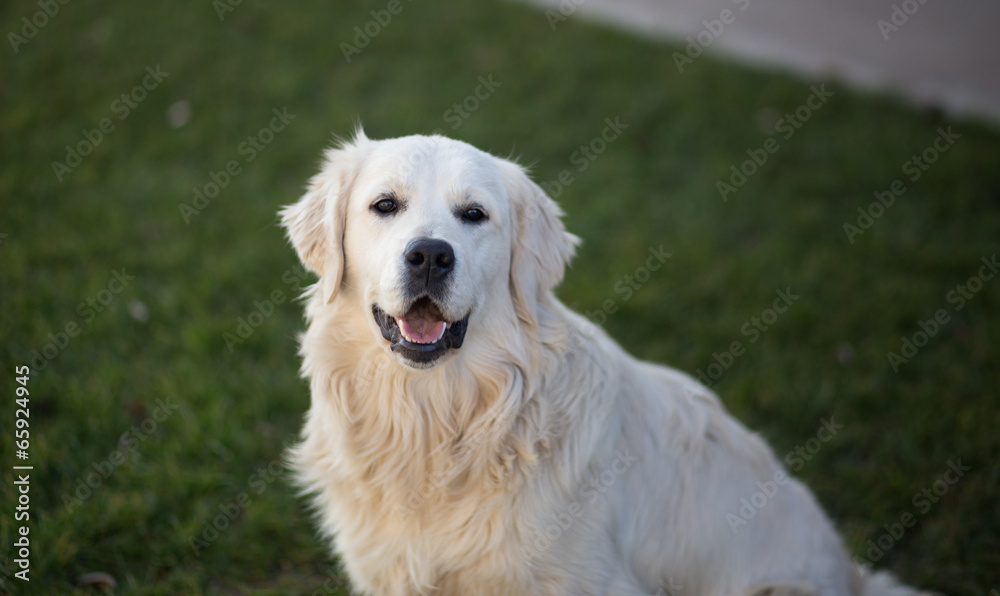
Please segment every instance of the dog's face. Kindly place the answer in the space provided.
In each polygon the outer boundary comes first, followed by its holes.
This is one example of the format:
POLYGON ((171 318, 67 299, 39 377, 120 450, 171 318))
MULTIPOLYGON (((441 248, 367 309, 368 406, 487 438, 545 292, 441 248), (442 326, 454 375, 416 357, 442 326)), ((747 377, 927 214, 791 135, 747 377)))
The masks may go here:
POLYGON ((309 192, 299 202, 283 211, 283 222, 304 263, 322 276, 322 300, 350 300, 360 316, 366 316, 372 339, 411 368, 432 368, 457 351, 490 320, 505 317, 512 324, 536 324, 538 293, 549 292, 560 279, 576 240, 562 229, 557 206, 513 164, 454 140, 417 136, 373 142, 360 135, 353 142, 328 153, 324 171, 314 178, 309 192))
POLYGON ((490 298, 500 291, 510 265, 511 208, 493 158, 460 144, 410 137, 385 143, 369 155, 358 171, 358 178, 348 200, 344 247, 347 258, 346 281, 362 296, 363 304, 369 307, 373 327, 405 364, 427 367, 463 345, 471 317, 490 307, 490 298))

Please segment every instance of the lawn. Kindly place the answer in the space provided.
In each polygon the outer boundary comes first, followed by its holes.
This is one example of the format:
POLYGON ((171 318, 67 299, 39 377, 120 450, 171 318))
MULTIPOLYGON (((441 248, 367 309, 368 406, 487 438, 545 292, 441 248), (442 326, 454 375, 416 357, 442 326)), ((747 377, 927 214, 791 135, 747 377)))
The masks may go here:
POLYGON ((0 101, 0 298, 2 473, 0 594, 94 594, 100 584, 78 585, 80 575, 102 571, 117 580, 116 594, 348 594, 280 462, 308 406, 307 386, 298 378, 295 334, 304 327, 296 296, 310 283, 276 224, 276 210, 297 198, 334 134, 349 134, 359 119, 373 138, 439 131, 500 155, 517 155, 565 209, 568 227, 585 241, 558 294, 602 325, 634 354, 704 376, 738 418, 765 436, 833 516, 852 554, 894 571, 908 582, 955 595, 980 595, 1000 586, 1000 281, 991 273, 1000 237, 1000 137, 996 128, 848 90, 832 81, 807 81, 700 57, 679 73, 672 56, 677 49, 571 18, 552 29, 543 13, 519 4, 428 0, 388 2, 70 2, 42 20, 36 2, 16 0, 0 7, 0 30, 24 37, 2 49, 0 101), (13 438, 20 366, 29 366, 29 458, 17 460, 13 438), (13 578, 20 527, 30 528, 30 583, 13 578), (17 465, 31 465, 27 526, 17 519, 17 465), (651 252, 671 254, 654 270, 645 266, 651 252))

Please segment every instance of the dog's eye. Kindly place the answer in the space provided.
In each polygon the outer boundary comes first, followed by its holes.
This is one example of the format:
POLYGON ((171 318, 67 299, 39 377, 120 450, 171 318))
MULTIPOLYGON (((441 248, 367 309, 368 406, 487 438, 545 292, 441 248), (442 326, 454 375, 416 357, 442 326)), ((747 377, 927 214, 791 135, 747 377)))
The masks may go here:
POLYGON ((383 197, 374 203, 371 208, 381 214, 388 214, 397 211, 397 201, 393 198, 383 197))
POLYGON ((462 218, 466 221, 473 223, 478 222, 488 217, 485 211, 477 207, 473 207, 466 210, 462 213, 462 218))

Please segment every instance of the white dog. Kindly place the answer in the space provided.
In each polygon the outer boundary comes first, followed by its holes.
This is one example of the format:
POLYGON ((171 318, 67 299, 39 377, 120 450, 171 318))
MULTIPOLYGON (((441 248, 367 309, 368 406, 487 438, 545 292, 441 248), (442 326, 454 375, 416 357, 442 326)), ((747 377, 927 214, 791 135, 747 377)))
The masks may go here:
POLYGON ((302 370, 311 383, 312 403, 294 461, 304 487, 313 492, 322 527, 359 592, 376 595, 617 595, 912 595, 885 573, 866 577, 848 557, 834 528, 806 487, 787 476, 766 444, 728 415, 712 393, 682 372, 633 359, 598 328, 560 303, 553 294, 579 239, 565 232, 558 207, 517 165, 447 138, 415 136, 376 142, 359 133, 354 140, 327 152, 325 164, 299 202, 282 210, 283 224, 303 263, 321 277, 307 295, 308 329, 301 338, 302 370), (746 524, 733 523, 742 501, 763 490, 769 499, 746 524))

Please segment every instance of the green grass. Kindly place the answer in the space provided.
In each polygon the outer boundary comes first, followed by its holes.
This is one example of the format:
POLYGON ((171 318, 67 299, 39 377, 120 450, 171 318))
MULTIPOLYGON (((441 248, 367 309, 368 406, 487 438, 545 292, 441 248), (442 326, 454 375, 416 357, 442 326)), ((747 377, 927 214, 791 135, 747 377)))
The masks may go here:
MULTIPOLYGON (((679 75, 670 54, 676 49, 573 19, 551 31, 542 13, 517 4, 409 0, 374 40, 347 64, 340 50, 384 3, 242 2, 221 21, 207 2, 67 4, 16 54, 3 48, 0 255, 3 435, 14 432, 14 369, 73 322, 80 330, 31 380, 31 583, 6 579, 0 592, 89 595, 96 589, 76 586, 78 575, 101 570, 117 578, 117 594, 310 594, 322 589, 333 565, 313 531, 309 512, 277 469, 284 444, 294 439, 308 403, 307 387, 298 378, 294 334, 302 328, 295 257, 275 223, 276 208, 295 200, 333 134, 347 134, 360 118, 372 138, 443 130, 492 153, 519 155, 548 184, 568 168, 575 181, 558 192, 569 228, 586 241, 558 294, 572 307, 590 313, 614 301, 605 327, 634 354, 691 371, 704 370, 736 340, 744 350, 715 385, 731 412, 771 441, 779 456, 809 444, 825 417, 845 426, 798 470, 837 522, 851 551, 859 555, 905 512, 917 520, 879 562, 912 583, 957 595, 985 594, 1000 585, 1000 353, 1000 280, 989 281, 957 312, 946 295, 976 272, 981 257, 997 254, 1000 226, 1000 139, 994 130, 972 121, 955 121, 826 83, 835 94, 789 139, 775 132, 780 149, 726 202, 715 184, 768 138, 767 115, 796 110, 814 83, 701 58, 679 75), (849 243, 842 227, 903 173, 903 164, 949 126, 962 137, 861 236, 849 243), (950 321, 896 374, 886 355, 942 308, 950 321), (60 182, 51 165, 107 117, 116 128, 60 182), (178 207, 234 159, 242 171, 187 224, 178 207), (740 330, 787 286, 800 297, 756 342, 740 330), (571 155, 616 116, 629 127, 583 171, 571 155), (112 103, 158 64, 169 75, 122 121, 112 103), (250 163, 238 147, 283 107, 296 116, 250 163), (912 500, 959 459, 972 469, 926 512, 912 500), (627 300, 615 284, 644 264, 649 246, 674 254, 627 300), (447 110, 474 92, 482 75, 501 83, 456 129, 447 110), (282 300, 245 341, 228 349, 226 339, 273 291, 282 300), (190 539, 235 506, 237 519, 196 554, 190 539), (79 504, 68 500, 94 465, 114 471, 79 504), (183 99, 191 103, 191 121, 178 129, 168 125, 167 108, 183 99), (111 294, 112 270, 135 278, 111 294), (100 312, 88 310, 89 298, 111 300, 100 312)), ((15 570, 10 546, 15 539, 12 440, 3 439, 0 532, 5 576, 15 570)), ((17 31, 38 5, 19 0, 0 8, 0 31, 17 31)))

